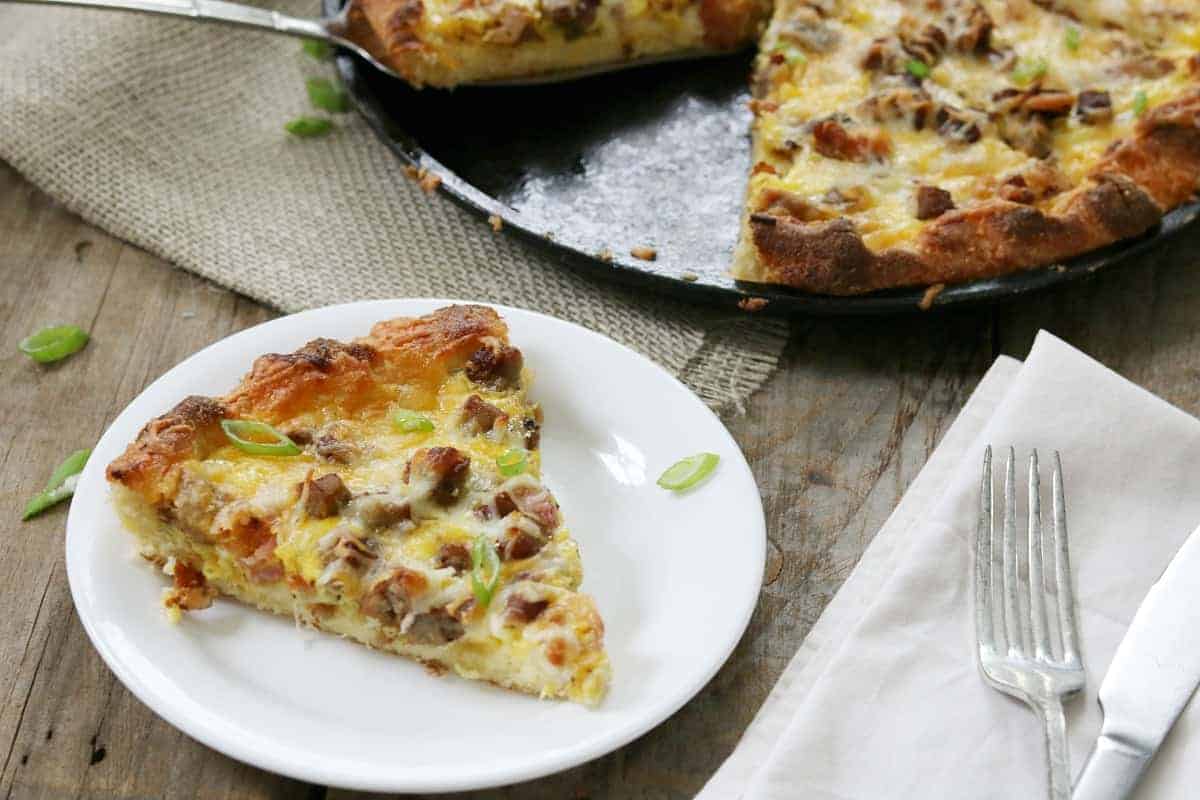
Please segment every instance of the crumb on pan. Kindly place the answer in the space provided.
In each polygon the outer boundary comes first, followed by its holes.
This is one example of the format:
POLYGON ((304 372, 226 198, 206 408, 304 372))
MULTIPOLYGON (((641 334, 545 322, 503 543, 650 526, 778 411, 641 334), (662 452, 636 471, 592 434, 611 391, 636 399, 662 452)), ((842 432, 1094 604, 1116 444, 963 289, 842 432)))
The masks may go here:
POLYGON ((928 311, 933 305, 936 299, 942 292, 945 288, 945 283, 937 283, 926 288, 918 305, 921 310, 928 311))
POLYGON ((493 214, 488 217, 488 222, 494 232, 500 232, 503 226, 503 220, 497 215, 493 214))
POLYGON ((597 254, 597 258, 607 263, 611 263, 614 257, 612 251, 606 248, 602 250, 597 254))
POLYGON ((694 282, 699 279, 699 275, 693 272, 688 271, 680 274, 680 279, 687 282, 694 282))
POLYGON ((634 257, 646 261, 654 261, 657 257, 657 252, 654 248, 646 246, 638 246, 631 249, 630 254, 634 257))
POLYGON ((752 312, 756 312, 761 310, 767 306, 769 301, 765 298, 757 297, 747 297, 738 301, 738 307, 745 311, 752 312))

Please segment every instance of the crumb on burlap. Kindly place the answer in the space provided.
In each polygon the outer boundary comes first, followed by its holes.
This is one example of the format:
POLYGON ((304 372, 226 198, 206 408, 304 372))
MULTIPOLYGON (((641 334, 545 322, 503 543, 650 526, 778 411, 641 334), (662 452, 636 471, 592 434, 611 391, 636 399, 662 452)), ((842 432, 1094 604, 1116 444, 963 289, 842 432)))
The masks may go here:
POLYGON ((502 230, 503 224, 502 218, 495 214, 488 216, 488 222, 494 232, 499 232, 502 230))

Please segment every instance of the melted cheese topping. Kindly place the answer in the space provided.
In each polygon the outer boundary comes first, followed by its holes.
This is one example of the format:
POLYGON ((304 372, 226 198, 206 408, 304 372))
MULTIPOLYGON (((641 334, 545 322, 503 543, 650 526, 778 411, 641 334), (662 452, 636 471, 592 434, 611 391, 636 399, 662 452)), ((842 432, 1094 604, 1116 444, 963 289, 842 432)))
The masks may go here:
POLYGON ((526 420, 540 421, 540 410, 527 402, 521 389, 494 391, 472 383, 458 371, 434 393, 396 392, 435 424, 432 432, 401 432, 391 419, 398 405, 378 406, 338 419, 327 407, 290 421, 284 429, 325 432, 355 450, 342 464, 321 457, 312 445, 293 458, 250 455, 229 443, 200 460, 182 463, 174 524, 166 524, 135 495, 118 486, 118 508, 154 560, 175 559, 200 568, 212 586, 247 602, 366 642, 447 666, 467 677, 484 679, 543 695, 597 703, 607 689, 610 668, 601 645, 603 628, 590 600, 575 593, 583 576, 577 547, 560 523, 545 531, 533 517, 517 511, 502 519, 494 504, 498 492, 551 499, 539 482, 540 458, 537 449, 526 450, 526 469, 516 477, 502 474, 496 459, 511 448, 525 449, 526 420), (544 543, 533 555, 501 560, 496 592, 484 610, 472 590, 471 571, 439 564, 439 552, 449 544, 469 549, 480 536, 500 544, 515 526, 544 543), (466 480, 455 500, 445 505, 434 501, 414 474, 406 481, 406 467, 417 450, 451 446, 470 459, 466 480), (314 519, 305 512, 304 482, 333 472, 354 498, 330 517, 314 519), (265 549, 267 563, 279 565, 263 579, 232 533, 251 519, 268 521, 271 539, 265 549), (408 593, 395 620, 366 612, 369 595, 399 573, 408 593), (449 641, 412 640, 407 633, 429 614, 453 616, 462 629, 449 641), (463 405, 473 394, 505 414, 508 420, 483 433, 463 421, 463 405), (360 506, 374 498, 406 506, 406 518, 381 524, 360 506), (357 564, 338 559, 332 551, 340 536, 363 544, 373 555, 357 564), (511 614, 509 599, 514 593, 531 602, 545 601, 547 607, 527 620, 511 614), (207 530, 195 530, 195 519, 212 520, 207 530))
POLYGON ((1036 166, 1051 166, 1065 182, 1057 191, 1031 201, 1042 208, 1053 207, 1055 195, 1082 183, 1110 143, 1130 134, 1141 111, 1178 96, 1197 81, 1186 62, 1200 50, 1200 10, 1192 0, 1058 0, 1050 10, 1027 0, 983 0, 979 4, 995 23, 990 39, 993 55, 956 52, 952 44, 939 54, 923 79, 863 67, 867 52, 877 40, 894 39, 899 30, 914 38, 928 23, 948 27, 945 4, 882 0, 869 5, 843 0, 785 0, 778 5, 758 58, 754 137, 755 170, 749 182, 749 211, 765 211, 780 192, 790 197, 789 213, 804 207, 807 222, 849 216, 872 251, 909 246, 928 223, 916 218, 915 192, 922 183, 948 191, 959 209, 996 197, 997 184, 1036 166), (1112 119, 1087 123, 1075 112, 1046 119, 1051 129, 1049 154, 1039 158, 1006 139, 999 127, 996 94, 1007 89, 1026 89, 1033 85, 1066 92, 1103 91, 1111 95, 1112 119), (915 89, 918 84, 934 107, 960 109, 978 120, 981 135, 974 142, 949 138, 928 121, 919 128, 910 116, 882 120, 864 110, 864 101, 896 90, 915 89), (879 138, 889 145, 886 156, 855 159, 832 157, 817 150, 813 126, 826 119, 837 120, 851 134, 879 138), (1149 67, 1140 74, 1129 62, 1167 58, 1173 66, 1162 75, 1149 67))

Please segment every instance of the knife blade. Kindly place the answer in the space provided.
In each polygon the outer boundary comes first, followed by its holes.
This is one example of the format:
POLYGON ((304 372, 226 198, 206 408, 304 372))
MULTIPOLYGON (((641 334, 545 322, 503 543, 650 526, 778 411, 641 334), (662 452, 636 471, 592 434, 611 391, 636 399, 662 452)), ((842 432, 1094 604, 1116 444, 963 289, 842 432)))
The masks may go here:
POLYGON ((1101 733, 1076 782, 1072 800, 1116 800, 1129 797, 1167 734, 1200 683, 1200 627, 1196 615, 1200 604, 1200 528, 1191 534, 1144 598, 1116 652, 1099 691, 1099 703, 1104 717, 1101 733))

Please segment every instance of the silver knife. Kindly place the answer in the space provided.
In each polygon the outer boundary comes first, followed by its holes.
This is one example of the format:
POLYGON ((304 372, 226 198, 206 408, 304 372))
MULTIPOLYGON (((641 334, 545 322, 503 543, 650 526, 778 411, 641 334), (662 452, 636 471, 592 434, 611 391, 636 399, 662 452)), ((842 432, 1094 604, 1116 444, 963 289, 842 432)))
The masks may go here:
POLYGON ((1104 717, 1101 733, 1076 782, 1071 800, 1116 800, 1129 797, 1175 721, 1185 707, 1200 681, 1200 620, 1196 619, 1200 603, 1200 529, 1191 534, 1143 600, 1113 659, 1099 691, 1099 701, 1104 717))

